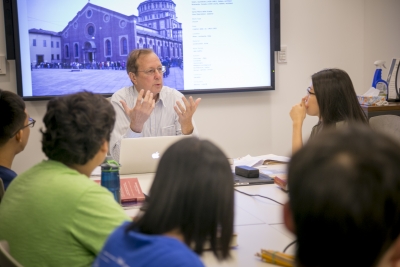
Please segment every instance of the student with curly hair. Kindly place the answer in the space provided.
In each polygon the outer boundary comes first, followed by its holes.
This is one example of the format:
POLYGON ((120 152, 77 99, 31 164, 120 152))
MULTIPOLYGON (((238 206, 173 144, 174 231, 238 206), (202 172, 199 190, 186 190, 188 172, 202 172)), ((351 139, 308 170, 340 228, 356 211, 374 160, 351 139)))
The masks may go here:
POLYGON ((103 162, 108 151, 108 145, 115 119, 115 113, 112 106, 104 97, 86 92, 55 98, 48 102, 47 111, 43 120, 46 129, 42 131, 42 148, 48 159, 34 166, 17 177, 7 191, 0 206, 0 240, 5 240, 9 243, 13 257, 24 266, 89 266, 99 252, 108 236, 121 223, 130 219, 114 199, 111 193, 88 178, 95 167, 103 162))

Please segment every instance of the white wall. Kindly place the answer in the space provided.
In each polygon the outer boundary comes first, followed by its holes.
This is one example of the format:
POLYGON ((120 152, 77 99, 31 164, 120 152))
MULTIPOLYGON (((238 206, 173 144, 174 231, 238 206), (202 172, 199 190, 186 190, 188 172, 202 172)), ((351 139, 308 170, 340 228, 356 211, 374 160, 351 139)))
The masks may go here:
POLYGON ((391 61, 394 58, 400 58, 400 0, 367 0, 365 3, 365 27, 364 44, 365 42, 364 57, 365 71, 364 84, 366 87, 370 87, 372 83, 373 74, 375 70, 374 61, 381 59, 386 61, 386 65, 387 69, 383 69, 382 78, 386 80, 391 61))
MULTIPOLYGON (((290 156, 291 144, 291 121, 289 115, 290 108, 302 98, 310 82, 310 76, 318 70, 329 67, 337 67, 346 70, 351 77, 358 93, 362 93, 369 88, 374 70, 373 61, 379 59, 389 60, 394 57, 400 57, 400 37, 398 33, 400 28, 400 18, 397 14, 400 10, 400 0, 304 0, 300 1, 288 0, 281 0, 281 43, 288 46, 288 64, 276 64, 276 91, 265 92, 236 93, 201 95, 202 101, 195 116, 196 123, 202 136, 214 140, 232 157, 242 156, 247 154, 256 155, 271 153, 290 156)), ((46 101, 27 102, 28 113, 39 122, 32 132, 26 150, 19 154, 14 162, 13 168, 19 173, 45 158, 41 150, 39 129, 43 126, 41 119, 45 112, 46 101)), ((0 75, 0 88, 16 92, 16 75, 14 61, 8 61, 7 75, 0 75)), ((0 4, 0 55, 6 53, 4 36, 3 5, 0 4)), ((306 139, 317 120, 316 118, 306 118, 303 132, 306 139)), ((384 71, 384 78, 388 75, 384 71)))

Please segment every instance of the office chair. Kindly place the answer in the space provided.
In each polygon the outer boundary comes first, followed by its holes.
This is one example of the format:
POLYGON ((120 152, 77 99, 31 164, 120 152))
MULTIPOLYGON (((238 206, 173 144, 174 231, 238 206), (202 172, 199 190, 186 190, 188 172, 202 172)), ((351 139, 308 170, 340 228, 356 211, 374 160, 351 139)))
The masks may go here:
POLYGON ((24 267, 14 259, 9 253, 9 247, 7 241, 3 240, 1 240, 0 243, 0 266, 3 267, 24 267))
POLYGON ((4 185, 2 180, 0 176, 0 204, 1 202, 5 192, 4 185))
POLYGON ((391 137, 396 141, 400 143, 400 116, 394 115, 383 115, 379 116, 375 116, 370 118, 369 121, 371 128, 375 130, 383 133, 391 137))

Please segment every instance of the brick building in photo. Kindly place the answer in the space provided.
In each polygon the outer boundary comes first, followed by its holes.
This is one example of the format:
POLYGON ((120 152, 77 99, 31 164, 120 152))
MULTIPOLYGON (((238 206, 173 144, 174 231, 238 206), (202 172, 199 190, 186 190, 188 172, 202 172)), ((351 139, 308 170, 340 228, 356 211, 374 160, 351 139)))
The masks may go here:
MULTIPOLYGON (((182 24, 177 21, 175 10, 176 4, 171 0, 146 0, 138 5, 138 16, 134 15, 125 15, 90 3, 90 1, 86 4, 59 34, 61 42, 61 63, 68 66, 77 63, 86 67, 95 66, 101 68, 115 66, 124 67, 127 56, 132 49, 143 48, 151 48, 161 58, 182 58, 183 54, 182 47, 182 24)), ((33 51, 31 48, 31 58, 37 58, 37 55, 32 55, 33 51)), ((53 38, 56 33, 52 33, 53 38)))

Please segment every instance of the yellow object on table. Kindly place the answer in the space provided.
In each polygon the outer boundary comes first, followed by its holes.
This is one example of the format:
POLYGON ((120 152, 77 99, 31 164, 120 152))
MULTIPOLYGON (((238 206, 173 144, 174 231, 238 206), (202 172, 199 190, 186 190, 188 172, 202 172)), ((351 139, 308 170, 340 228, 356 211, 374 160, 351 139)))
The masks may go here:
POLYGON ((294 256, 276 251, 271 250, 267 250, 261 249, 261 254, 256 252, 256 256, 260 257, 263 261, 277 265, 282 266, 289 267, 293 267, 294 265, 294 256))

